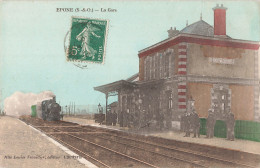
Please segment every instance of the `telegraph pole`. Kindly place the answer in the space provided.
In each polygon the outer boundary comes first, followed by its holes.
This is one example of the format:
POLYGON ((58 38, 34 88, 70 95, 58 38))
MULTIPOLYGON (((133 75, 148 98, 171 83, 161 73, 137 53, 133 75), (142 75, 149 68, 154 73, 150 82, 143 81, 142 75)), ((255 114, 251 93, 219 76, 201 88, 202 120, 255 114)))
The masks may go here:
POLYGON ((74 102, 74 115, 76 115, 76 102, 74 102))
POLYGON ((75 101, 74 104, 73 108, 74 112, 74 117, 76 115, 75 110, 75 101))
POLYGON ((69 117, 70 115, 71 105, 71 101, 69 104, 69 117))

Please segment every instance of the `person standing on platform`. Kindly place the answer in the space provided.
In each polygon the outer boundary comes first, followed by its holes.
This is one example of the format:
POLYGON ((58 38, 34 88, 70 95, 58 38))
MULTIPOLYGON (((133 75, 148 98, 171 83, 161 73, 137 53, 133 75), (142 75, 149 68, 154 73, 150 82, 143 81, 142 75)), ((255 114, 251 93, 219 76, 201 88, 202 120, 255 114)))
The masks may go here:
POLYGON ((112 117, 112 122, 113 126, 116 126, 117 120, 117 113, 114 111, 113 110, 112 117))
POLYGON ((209 138, 213 138, 214 136, 214 128, 216 120, 215 120, 213 111, 214 110, 210 109, 208 111, 208 116, 206 124, 207 134, 207 136, 205 137, 209 138))
POLYGON ((191 120, 191 126, 193 130, 194 136, 193 135, 194 139, 196 136, 200 137, 200 131, 199 133, 200 129, 200 120, 198 115, 195 110, 194 108, 191 114, 191 118, 190 116, 191 120))
POLYGON ((186 112, 183 119, 184 123, 184 127, 185 135, 184 137, 190 137, 190 114, 187 112, 186 112))
POLYGON ((234 132, 235 120, 234 115, 231 111, 230 108, 227 108, 226 110, 227 114, 226 112, 227 116, 227 122, 226 120, 227 129, 227 140, 235 141, 234 140, 234 132))
MULTIPOLYGON (((198 115, 195 110, 194 103, 195 105, 195 101, 194 101, 191 96, 190 99, 188 101, 188 107, 187 112, 189 115, 187 119, 188 121, 189 126, 189 130, 190 132, 191 128, 194 134, 194 138, 195 137, 198 135, 199 138, 200 134, 199 135, 200 128, 200 120, 198 115)), ((189 132, 188 133, 189 136, 189 132)))

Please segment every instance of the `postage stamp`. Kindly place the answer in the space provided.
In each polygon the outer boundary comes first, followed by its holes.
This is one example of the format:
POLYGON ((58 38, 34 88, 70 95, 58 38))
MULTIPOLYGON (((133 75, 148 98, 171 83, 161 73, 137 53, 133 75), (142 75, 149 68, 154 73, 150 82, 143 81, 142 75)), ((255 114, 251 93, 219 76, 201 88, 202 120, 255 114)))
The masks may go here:
POLYGON ((66 52, 67 58, 68 61, 85 62, 100 63, 104 63, 105 52, 106 50, 106 46, 108 27, 108 20, 94 19, 90 18, 76 17, 72 17, 71 23, 71 27, 69 39, 69 45, 66 52))

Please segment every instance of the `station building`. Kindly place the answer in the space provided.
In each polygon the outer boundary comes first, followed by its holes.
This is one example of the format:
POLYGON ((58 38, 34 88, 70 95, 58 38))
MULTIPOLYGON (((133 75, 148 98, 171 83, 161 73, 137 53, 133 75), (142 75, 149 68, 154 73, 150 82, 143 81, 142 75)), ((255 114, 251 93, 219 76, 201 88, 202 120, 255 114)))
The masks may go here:
POLYGON ((144 115, 147 120, 154 118, 163 118, 166 127, 171 127, 172 121, 179 121, 181 117, 185 112, 187 107, 187 101, 191 96, 195 101, 195 108, 200 118, 206 118, 208 115, 208 110, 214 106, 218 108, 223 113, 226 108, 230 108, 236 120, 260 121, 259 102, 259 42, 236 39, 232 38, 226 34, 226 14, 227 8, 218 5, 213 8, 214 14, 214 26, 212 26, 200 18, 200 20, 186 27, 179 31, 176 28, 168 30, 168 38, 138 52, 139 62, 139 73, 126 80, 122 80, 93 88, 106 94, 106 101, 109 96, 118 95, 118 115, 121 116, 121 126, 125 126, 123 119, 126 113, 130 113, 138 118, 144 115))

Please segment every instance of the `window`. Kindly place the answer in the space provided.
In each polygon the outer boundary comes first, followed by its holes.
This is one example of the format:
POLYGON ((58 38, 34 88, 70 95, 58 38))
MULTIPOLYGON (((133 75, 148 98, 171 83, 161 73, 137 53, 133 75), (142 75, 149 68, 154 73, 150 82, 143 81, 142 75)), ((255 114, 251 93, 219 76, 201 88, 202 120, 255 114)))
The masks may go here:
POLYGON ((148 80, 150 79, 150 57, 148 56, 145 60, 146 64, 145 62, 145 79, 148 80))
POLYGON ((151 56, 147 56, 144 62, 144 79, 147 80, 156 79, 169 78, 171 75, 171 71, 173 70, 174 62, 173 50, 171 49, 169 49, 163 53, 157 53, 151 56))
POLYGON ((127 104, 126 96, 123 96, 122 99, 122 107, 123 111, 126 110, 127 104))
POLYGON ((169 76, 170 75, 171 76, 174 72, 174 52, 172 52, 170 58, 171 56, 170 70, 169 76))
POLYGON ((161 78, 164 78, 165 76, 165 65, 166 59, 165 55, 163 55, 162 60, 162 66, 161 64, 162 68, 162 74, 161 78))
POLYGON ((144 80, 147 80, 147 58, 145 58, 144 63, 144 80))
POLYGON ((154 55, 150 58, 152 59, 151 72, 151 79, 155 79, 155 55, 154 55))
POLYGON ((169 77, 169 73, 170 61, 170 55, 168 52, 165 56, 165 65, 164 63, 165 67, 164 70, 165 68, 165 77, 169 77))
POLYGON ((155 56, 155 79, 159 79, 159 56, 157 53, 155 56))
POLYGON ((132 96, 127 96, 127 109, 130 111, 128 112, 132 111, 130 110, 132 107, 132 96))
POLYGON ((166 95, 168 100, 167 99, 168 104, 167 102, 167 107, 168 109, 172 109, 173 107, 173 97, 172 92, 173 91, 170 90, 166 91, 166 95))
POLYGON ((149 57, 149 72, 148 76, 150 76, 148 78, 149 80, 152 79, 152 57, 149 57))
POLYGON ((163 76, 163 66, 162 68, 163 62, 162 64, 163 60, 161 52, 159 55, 159 63, 160 61, 159 66, 159 72, 160 70, 159 74, 159 78, 162 78, 163 76))

